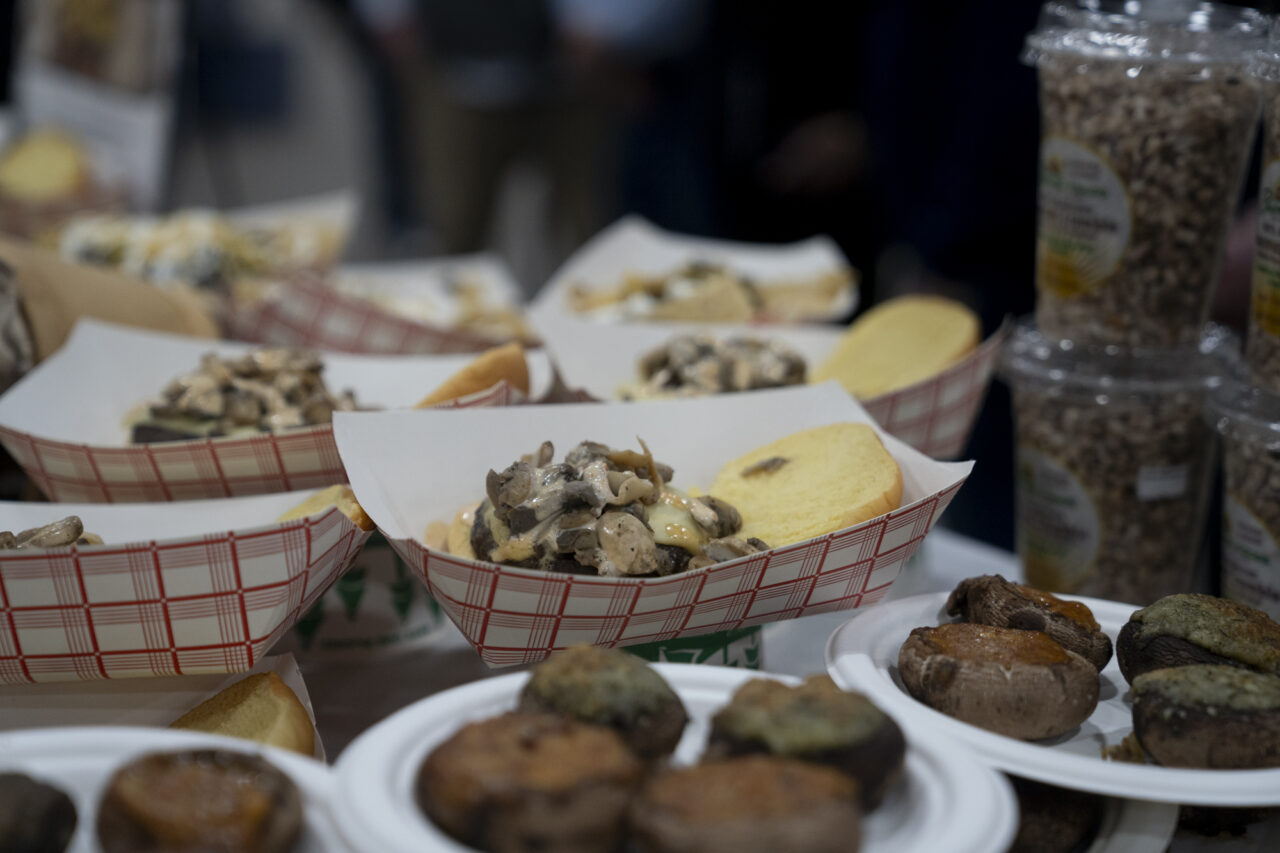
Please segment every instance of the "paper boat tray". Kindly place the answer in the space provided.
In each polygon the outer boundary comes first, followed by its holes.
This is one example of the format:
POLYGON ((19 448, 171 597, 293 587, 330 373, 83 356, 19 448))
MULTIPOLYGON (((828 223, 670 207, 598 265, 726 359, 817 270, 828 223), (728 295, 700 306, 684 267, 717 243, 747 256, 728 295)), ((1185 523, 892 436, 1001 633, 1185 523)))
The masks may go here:
MULTIPOLYGON (((137 445, 128 444, 130 411, 154 397, 175 377, 196 368, 202 354, 211 350, 230 355, 250 351, 253 346, 149 332, 92 321, 80 321, 65 346, 0 396, 0 442, 50 500, 73 502, 129 502, 181 500, 257 494, 326 486, 347 480, 329 425, 245 436, 137 445)), ((423 357, 364 356, 323 353, 326 384, 333 389, 353 388, 360 406, 410 407, 472 358, 464 355, 423 357)), ((444 405, 454 407, 489 406, 523 402, 524 396, 504 382, 489 389, 444 405)), ((531 384, 535 393, 551 385, 551 368, 545 355, 530 353, 531 384)))
MULTIPOLYGON (((797 243, 781 245, 753 244, 690 236, 662 230, 638 215, 625 216, 590 239, 556 271, 531 304, 530 315, 540 330, 549 319, 586 323, 608 322, 578 314, 570 307, 569 294, 576 285, 595 291, 615 289, 627 274, 665 275, 692 261, 722 263, 734 272, 752 276, 763 286, 776 279, 802 279, 849 268, 849 263, 833 240, 822 235, 797 243)), ((825 309, 812 316, 812 320, 837 320, 850 316, 857 305, 858 290, 852 281, 825 309)))
POLYGON ((558 457, 584 438, 634 449, 637 435, 645 440, 657 459, 674 466, 676 487, 708 486, 722 464, 758 446, 801 429, 841 421, 871 422, 868 414, 835 383, 800 388, 745 393, 688 401, 551 405, 499 410, 339 413, 334 425, 338 446, 362 506, 487 663, 497 666, 534 662, 574 642, 608 646, 637 644, 865 606, 879 601, 971 471, 972 463, 942 463, 930 459, 890 436, 881 436, 904 472, 902 508, 871 521, 798 544, 666 578, 619 579, 553 574, 463 559, 424 546, 423 538, 429 522, 449 522, 460 508, 483 497, 486 471, 500 470, 548 439, 554 442, 558 457))
POLYGON ((183 503, 134 505, 0 503, 0 528, 16 531, 74 514, 105 541, 102 545, 0 552, 0 684, 234 672, 251 669, 353 561, 369 536, 334 507, 303 519, 278 523, 273 520, 311 495, 303 492, 183 503))
MULTIPOLYGON (((837 344, 845 329, 831 326, 638 323, 605 325, 546 320, 539 330, 565 384, 583 400, 617 400, 619 387, 636 377, 636 365, 640 356, 680 334, 703 333, 722 338, 737 336, 776 340, 791 347, 803 356, 811 369, 826 358, 837 344)), ((963 452, 991 380, 1000 350, 1008 331, 1007 323, 958 363, 934 376, 893 392, 862 401, 864 408, 885 430, 930 457, 941 459, 957 458, 963 452)))
POLYGON ((230 304, 225 324, 227 334, 235 339, 273 346, 307 346, 329 351, 396 355, 466 353, 478 352, 502 342, 476 332, 403 316, 375 302, 344 294, 312 275, 299 275, 270 285, 270 290, 257 300, 230 304))

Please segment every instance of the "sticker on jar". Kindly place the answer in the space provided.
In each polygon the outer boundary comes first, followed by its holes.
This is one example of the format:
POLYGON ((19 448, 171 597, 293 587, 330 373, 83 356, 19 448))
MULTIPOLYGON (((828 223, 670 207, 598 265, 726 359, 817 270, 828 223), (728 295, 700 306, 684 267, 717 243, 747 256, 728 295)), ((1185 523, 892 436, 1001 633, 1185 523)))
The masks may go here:
POLYGON ((1116 270, 1129 240, 1132 226, 1130 197, 1123 183, 1102 158, 1077 142, 1061 137, 1047 137, 1041 147, 1038 212, 1037 255, 1037 287, 1062 299, 1072 299, 1091 293, 1116 270))
POLYGON ((1280 161, 1274 161, 1264 170, 1259 191, 1258 216, 1254 259, 1251 306, 1252 320, 1257 327, 1274 337, 1280 338, 1280 161))
POLYGON ((1182 497, 1186 493, 1189 479, 1189 465, 1182 464, 1165 466, 1143 466, 1139 468, 1136 483, 1136 497, 1141 501, 1163 500, 1182 497))
POLYGON ((1029 584, 1049 591, 1072 592, 1094 573, 1101 534, 1099 520, 1093 502, 1079 480, 1062 465, 1042 452, 1020 447, 1017 454, 1016 525, 1017 547, 1029 584))
POLYGON ((1270 532, 1246 507, 1229 494, 1224 502, 1222 555, 1223 567, 1223 591, 1225 597, 1262 610, 1274 619, 1280 619, 1280 547, 1270 532))

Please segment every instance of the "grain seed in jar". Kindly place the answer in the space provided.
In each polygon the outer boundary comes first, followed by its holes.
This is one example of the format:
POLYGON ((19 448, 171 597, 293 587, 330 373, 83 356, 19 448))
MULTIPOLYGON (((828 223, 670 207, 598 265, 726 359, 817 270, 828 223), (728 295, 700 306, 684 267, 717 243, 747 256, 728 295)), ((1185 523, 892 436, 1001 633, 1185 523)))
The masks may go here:
POLYGON ((1280 620, 1280 397, 1257 387, 1235 382, 1224 384, 1214 391, 1207 407, 1207 417, 1221 436, 1225 477, 1222 523, 1222 583, 1224 596, 1264 611, 1274 619, 1280 620))
POLYGON ((1017 549, 1030 584, 1041 588, 1145 605, 1166 594, 1189 591, 1204 527, 1214 443, 1203 413, 1205 393, 1220 371, 1217 361, 1195 345, 1162 352, 1119 352, 1116 348, 1088 347, 1052 341, 1025 324, 1019 326, 1002 354, 1001 374, 1011 387, 1015 427, 1015 528, 1017 549))
POLYGON ((1253 266, 1251 301, 1246 346, 1246 360, 1251 372, 1253 383, 1274 392, 1280 393, 1280 39, 1273 38, 1267 49, 1255 55, 1249 69, 1260 86, 1263 97, 1263 155, 1258 198, 1258 218, 1253 266))
POLYGON ((1036 321, 1043 334, 1058 338, 1129 346, 1162 347, 1195 343, 1207 315, 1220 270, 1260 107, 1259 87, 1246 70, 1247 55, 1264 43, 1265 17, 1254 11, 1210 3, 1117 3, 1100 0, 1087 10, 1066 2, 1045 4, 1037 29, 1028 38, 1024 59, 1038 68, 1041 90, 1042 135, 1038 208, 1036 321))

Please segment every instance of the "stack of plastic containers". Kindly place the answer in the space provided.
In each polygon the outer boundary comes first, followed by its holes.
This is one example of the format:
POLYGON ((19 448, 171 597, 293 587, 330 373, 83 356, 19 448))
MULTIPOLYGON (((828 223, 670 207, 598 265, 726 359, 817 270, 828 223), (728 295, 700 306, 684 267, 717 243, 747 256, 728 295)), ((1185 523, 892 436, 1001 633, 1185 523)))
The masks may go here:
POLYGON ((1202 535, 1213 464, 1212 430, 1202 417, 1206 397, 1231 361, 1232 342, 1206 324, 1260 111, 1261 85, 1248 71, 1252 55, 1265 44, 1267 18, 1252 10, 1209 3, 1047 3, 1024 57, 1039 70, 1042 114, 1035 322, 1020 325, 1003 356, 1003 373, 1013 392, 1016 444, 1017 546, 1031 582, 1044 588, 1144 604, 1166 594, 1189 589, 1202 535))

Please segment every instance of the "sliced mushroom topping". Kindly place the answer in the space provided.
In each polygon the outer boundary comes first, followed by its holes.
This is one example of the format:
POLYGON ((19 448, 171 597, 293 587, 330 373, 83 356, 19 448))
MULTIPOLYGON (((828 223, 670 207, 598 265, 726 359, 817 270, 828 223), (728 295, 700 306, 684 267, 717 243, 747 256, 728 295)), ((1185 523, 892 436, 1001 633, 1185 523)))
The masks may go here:
POLYGON ((658 570, 658 561, 652 533, 644 523, 627 513, 614 511, 603 514, 596 527, 601 551, 604 557, 597 566, 601 575, 612 576, 653 574, 658 570))
POLYGON ((636 367, 641 380, 623 388, 623 398, 641 398, 668 396, 696 396, 799 384, 805 382, 806 368, 803 356, 781 342, 751 338, 730 338, 722 340, 708 335, 681 335, 671 339, 661 346, 641 356, 636 367))
POLYGON ((721 562, 736 559, 762 550, 749 542, 734 536, 727 536, 709 541, 703 548, 704 555, 715 562, 721 562))
POLYGON ((0 550, 47 548, 59 547, 74 544, 102 544, 102 539, 94 534, 84 532, 81 519, 77 516, 72 515, 39 527, 31 528, 15 534, 10 531, 0 531, 0 550))
POLYGON ((788 462, 786 458, 778 456, 773 456, 760 461, 743 469, 740 473, 743 478, 765 473, 770 473, 777 470, 788 462))

